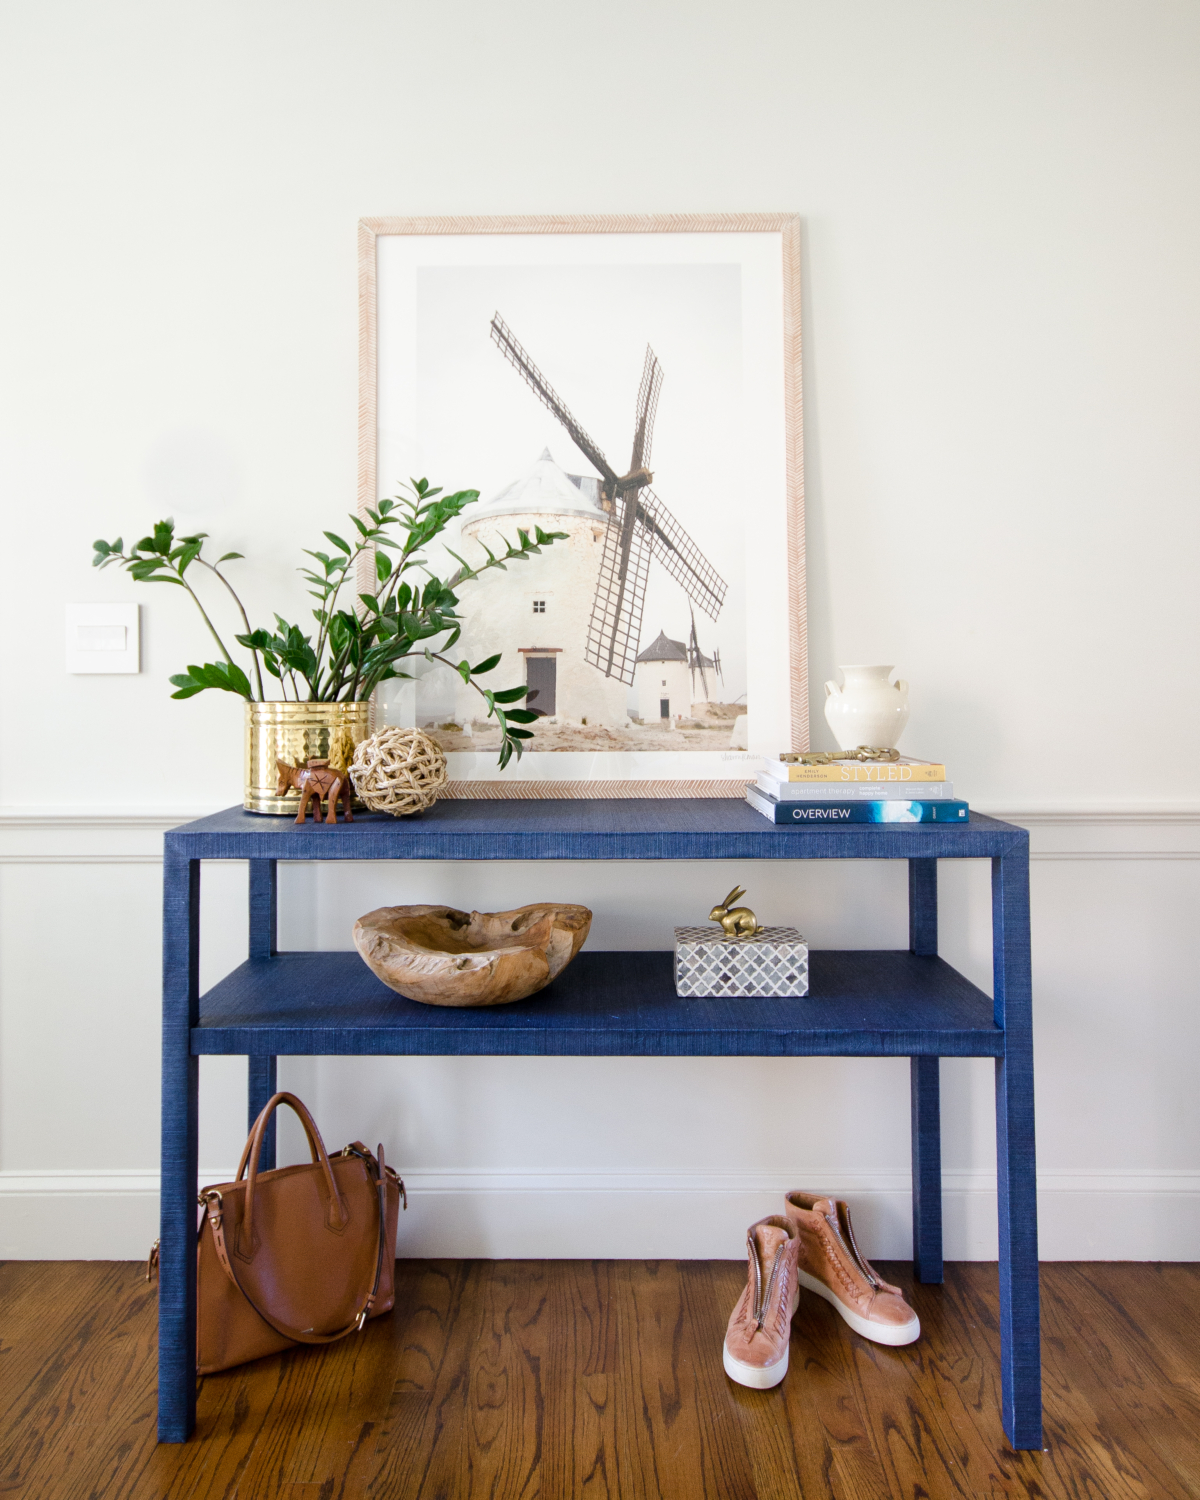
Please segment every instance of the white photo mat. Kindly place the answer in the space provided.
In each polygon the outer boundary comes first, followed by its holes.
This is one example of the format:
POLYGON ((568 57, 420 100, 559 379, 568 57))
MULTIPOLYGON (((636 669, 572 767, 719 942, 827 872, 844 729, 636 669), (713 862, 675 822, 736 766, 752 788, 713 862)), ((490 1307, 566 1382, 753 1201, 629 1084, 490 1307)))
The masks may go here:
MULTIPOLYGON (((366 219, 360 221, 359 509, 396 492, 400 479, 427 473, 432 482, 481 488, 481 507, 510 473, 518 448, 489 466, 489 420, 467 363, 453 382, 454 317, 469 304, 471 333, 493 301, 514 305, 532 357, 621 471, 628 424, 614 414, 631 406, 633 393, 610 377, 607 341, 597 335, 596 306, 614 282, 636 290, 616 358, 625 372, 634 330, 646 341, 636 308, 669 302, 680 285, 675 325, 687 318, 689 286, 703 316, 704 288, 736 286, 738 313, 734 358, 739 394, 725 423, 716 423, 683 353, 692 348, 686 336, 672 343, 669 307, 656 320, 655 344, 666 370, 658 429, 675 433, 661 471, 653 458, 654 488, 686 527, 700 519, 698 539, 728 575, 739 613, 725 612, 721 648, 748 705, 746 748, 528 751, 500 772, 494 750, 450 749, 447 796, 499 798, 694 796, 741 796, 767 755, 808 746, 798 218, 784 214, 610 218, 366 219), (540 321, 529 309, 533 285, 583 286, 579 329, 572 328, 560 305, 540 321), (471 459, 469 476, 447 473, 448 438, 461 414, 437 409, 438 391, 462 388, 462 455, 471 459), (702 442, 716 455, 710 472, 687 463, 702 442), (589 390, 587 376, 594 363, 598 388, 589 390)), ((486 318, 479 332, 480 347, 532 409, 537 400, 487 343, 486 318)), ((553 450, 564 466, 591 471, 561 431, 553 450)), ((640 635, 643 648, 658 634, 660 614, 648 611, 640 635)), ((517 680, 508 658, 494 685, 517 680)))

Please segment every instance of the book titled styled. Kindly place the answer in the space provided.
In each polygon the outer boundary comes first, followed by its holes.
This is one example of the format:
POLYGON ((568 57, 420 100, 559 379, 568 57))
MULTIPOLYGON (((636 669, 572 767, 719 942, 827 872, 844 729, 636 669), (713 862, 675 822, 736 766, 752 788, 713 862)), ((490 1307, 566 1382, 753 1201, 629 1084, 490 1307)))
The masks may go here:
POLYGON ((946 780, 946 767, 942 764, 902 757, 892 761, 838 761, 824 764, 808 765, 767 758, 764 767, 766 774, 779 780, 796 783, 902 783, 942 782, 946 780))

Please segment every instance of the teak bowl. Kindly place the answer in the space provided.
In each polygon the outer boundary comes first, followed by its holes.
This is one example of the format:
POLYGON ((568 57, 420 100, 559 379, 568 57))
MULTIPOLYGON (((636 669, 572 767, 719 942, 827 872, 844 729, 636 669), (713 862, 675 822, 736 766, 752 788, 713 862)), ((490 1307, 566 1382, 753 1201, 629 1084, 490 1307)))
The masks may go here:
POLYGON ((582 905, 534 904, 512 911, 496 913, 465 912, 444 906, 418 905, 379 908, 359 918, 354 927, 354 943, 365 962, 385 985, 407 998, 427 1004, 458 1007, 499 1005, 523 999, 548 985, 578 953, 589 932, 592 912, 582 905))

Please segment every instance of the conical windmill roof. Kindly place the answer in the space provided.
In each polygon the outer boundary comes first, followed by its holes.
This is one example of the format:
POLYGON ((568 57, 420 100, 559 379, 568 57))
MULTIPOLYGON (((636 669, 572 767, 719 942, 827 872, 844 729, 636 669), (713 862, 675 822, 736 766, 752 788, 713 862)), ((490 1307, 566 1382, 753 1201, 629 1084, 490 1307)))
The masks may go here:
MULTIPOLYGON (((637 656, 636 661, 642 663, 673 661, 685 662, 689 659, 686 643, 666 637, 665 632, 660 630, 659 635, 653 643, 637 656)), ((712 668, 715 663, 701 652, 700 663, 706 668, 712 668)))
POLYGON ((547 447, 529 471, 483 504, 470 507, 464 515, 465 524, 492 517, 508 515, 581 515, 607 521, 605 514, 554 460, 547 447))
POLYGON ((654 642, 637 656, 636 661, 643 662, 676 661, 687 662, 687 652, 685 644, 665 636, 665 632, 660 630, 659 635, 654 642))

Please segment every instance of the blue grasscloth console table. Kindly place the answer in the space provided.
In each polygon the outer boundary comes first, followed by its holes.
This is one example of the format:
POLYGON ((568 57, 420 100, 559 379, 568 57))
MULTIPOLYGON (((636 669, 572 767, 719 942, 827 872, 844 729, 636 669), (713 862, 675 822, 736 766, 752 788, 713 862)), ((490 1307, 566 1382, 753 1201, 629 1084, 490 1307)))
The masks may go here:
POLYGON ((1028 835, 1019 828, 973 813, 968 824, 776 828, 739 800, 444 801, 412 820, 363 816, 350 825, 306 825, 232 809, 178 828, 165 836, 159 1438, 183 1442, 194 1428, 198 1059, 205 1054, 248 1056, 251 1120, 274 1091, 278 1055, 901 1056, 910 1057, 914 1271, 922 1283, 942 1280, 939 1057, 995 1058, 1003 1424, 1015 1449, 1041 1449, 1041 1397, 1028 888, 1028 835), (276 875, 278 860, 735 860, 778 859, 907 859, 910 939, 908 951, 814 951, 810 956, 810 993, 802 999, 681 1001, 674 992, 671 952, 584 952, 551 987, 527 1001, 487 1010, 429 1008, 394 995, 373 976, 355 952, 277 952, 276 875), (987 857, 992 863, 994 1001, 937 956, 937 860, 987 857), (250 861, 248 959, 203 996, 199 992, 200 867, 205 858, 250 861))

